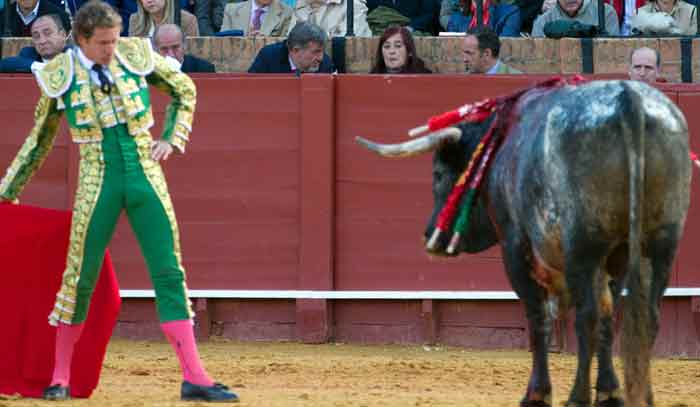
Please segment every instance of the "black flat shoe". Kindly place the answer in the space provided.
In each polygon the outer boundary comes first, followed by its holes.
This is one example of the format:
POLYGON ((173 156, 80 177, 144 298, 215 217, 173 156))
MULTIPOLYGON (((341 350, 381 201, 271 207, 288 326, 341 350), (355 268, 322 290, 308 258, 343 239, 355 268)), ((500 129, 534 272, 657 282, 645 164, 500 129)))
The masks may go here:
POLYGON ((217 402, 238 402, 239 400, 237 395, 230 391, 228 387, 220 383, 216 383, 212 386, 202 386, 193 384, 187 381, 183 381, 181 388, 181 399, 184 401, 194 401, 217 402))
POLYGON ((48 400, 53 400, 57 401, 64 400, 70 400, 70 391, 69 387, 65 387, 58 384, 54 385, 48 387, 44 389, 43 394, 43 399, 48 400))

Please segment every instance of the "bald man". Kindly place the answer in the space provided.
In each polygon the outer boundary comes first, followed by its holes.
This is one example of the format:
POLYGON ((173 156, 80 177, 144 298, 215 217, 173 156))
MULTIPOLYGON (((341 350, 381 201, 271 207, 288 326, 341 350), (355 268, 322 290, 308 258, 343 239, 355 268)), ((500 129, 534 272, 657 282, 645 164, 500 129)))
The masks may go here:
POLYGON ((630 58, 629 75, 630 79, 641 81, 651 84, 653 84, 659 81, 660 62, 660 55, 658 51, 647 47, 636 48, 631 54, 630 58))
POLYGON ((215 69, 214 65, 207 61, 185 53, 186 49, 185 44, 185 36, 180 27, 174 24, 164 24, 157 27, 154 33, 153 40, 153 45, 155 50, 164 57, 169 57, 178 62, 180 70, 185 73, 204 72, 214 73, 215 69))

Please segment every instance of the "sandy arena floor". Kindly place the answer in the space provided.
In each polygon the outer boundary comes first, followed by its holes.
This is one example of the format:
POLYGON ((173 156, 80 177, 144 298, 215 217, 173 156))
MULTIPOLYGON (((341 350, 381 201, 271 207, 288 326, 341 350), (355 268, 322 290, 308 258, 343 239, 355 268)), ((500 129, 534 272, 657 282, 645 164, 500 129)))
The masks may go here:
MULTIPOLYGON (((523 351, 474 351, 458 348, 411 346, 361 346, 342 344, 308 345, 289 343, 243 343, 216 340, 201 344, 201 352, 212 375, 235 389, 241 398, 240 406, 273 407, 357 407, 500 406, 517 406, 525 388, 530 364, 530 354, 523 351)), ((164 342, 112 340, 107 355, 100 384, 90 400, 71 400, 58 406, 202 406, 207 404, 179 402, 180 375, 174 354, 164 342)), ((683 407, 700 406, 700 361, 658 359, 652 364, 657 407, 683 407)), ((554 390, 555 405, 561 405, 572 383, 575 360, 573 355, 552 354, 550 364, 554 390)), ((58 404, 38 400, 0 397, 0 406, 54 406, 58 404)))

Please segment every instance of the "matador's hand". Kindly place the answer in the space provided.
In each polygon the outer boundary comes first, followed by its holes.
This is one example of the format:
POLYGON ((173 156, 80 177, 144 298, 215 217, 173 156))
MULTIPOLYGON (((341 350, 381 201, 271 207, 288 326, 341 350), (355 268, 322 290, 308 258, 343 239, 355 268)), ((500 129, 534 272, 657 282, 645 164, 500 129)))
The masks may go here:
POLYGON ((169 156, 173 151, 173 147, 170 143, 164 140, 158 140, 152 142, 152 159, 156 161, 167 160, 169 156))

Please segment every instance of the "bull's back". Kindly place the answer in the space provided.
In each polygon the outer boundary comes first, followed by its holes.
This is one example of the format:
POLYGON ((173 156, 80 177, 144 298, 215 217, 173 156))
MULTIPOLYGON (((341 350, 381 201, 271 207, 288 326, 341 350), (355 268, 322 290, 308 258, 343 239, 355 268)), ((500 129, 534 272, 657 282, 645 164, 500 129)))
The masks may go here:
POLYGON ((494 164, 495 171, 490 178, 491 190, 508 202, 512 212, 510 218, 520 222, 535 247, 540 246, 544 254, 561 250, 563 232, 584 229, 583 233, 612 241, 625 240, 628 234, 629 218, 629 151, 624 139, 625 131, 636 137, 644 137, 645 178, 644 183, 644 230, 652 230, 664 224, 683 221, 689 200, 690 163, 688 157, 688 143, 687 124, 680 110, 662 93, 640 82, 628 82, 630 91, 640 95, 642 110, 638 115, 623 114, 630 110, 623 105, 629 98, 623 98, 624 87, 620 81, 600 81, 556 90, 537 99, 525 100, 521 106, 520 119, 514 126, 494 164), (638 134, 639 119, 644 126, 644 134, 638 134), (494 180, 502 185, 493 189, 494 180))

